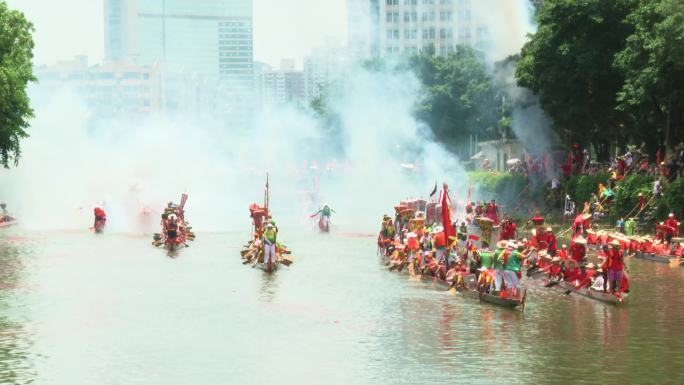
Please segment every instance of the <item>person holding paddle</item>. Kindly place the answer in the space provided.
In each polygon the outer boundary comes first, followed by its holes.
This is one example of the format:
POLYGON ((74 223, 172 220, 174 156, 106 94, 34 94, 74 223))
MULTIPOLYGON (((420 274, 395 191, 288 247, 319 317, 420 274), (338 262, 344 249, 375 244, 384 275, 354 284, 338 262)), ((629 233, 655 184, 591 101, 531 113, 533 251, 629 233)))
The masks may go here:
POLYGON ((319 219, 319 225, 322 230, 328 231, 329 227, 330 219, 332 213, 336 212, 332 209, 326 204, 324 204, 323 207, 310 217, 320 216, 319 219))
POLYGON ((265 226, 263 234, 264 263, 269 268, 267 269, 272 269, 276 262, 276 253, 277 231, 276 227, 269 221, 265 226))
POLYGON ((570 249, 570 257, 580 265, 584 264, 586 256, 586 250, 587 240, 583 236, 579 236, 573 240, 570 249))
POLYGON ((447 249, 447 242, 443 226, 437 226, 432 230, 433 243, 432 243, 436 251, 436 255, 438 263, 446 263, 448 250, 447 249))
POLYGON ((622 251, 620 248, 620 243, 616 240, 614 240, 610 243, 611 249, 608 253, 607 268, 608 266, 608 281, 610 285, 610 289, 611 293, 618 293, 622 282, 624 271, 624 256, 622 251))
POLYGON ((523 253, 524 245, 521 243, 517 244, 513 241, 511 241, 508 246, 512 249, 505 261, 504 270, 504 275, 506 286, 513 298, 518 298, 518 291, 520 287, 520 271, 522 262, 525 257, 523 253))
POLYGON ((496 292, 500 291, 503 285, 504 281, 504 271, 505 261, 510 251, 508 248, 508 243, 505 241, 501 241, 497 243, 498 250, 494 254, 492 265, 494 272, 494 287, 496 292))
POLYGON ((97 232, 101 232, 106 222, 106 214, 102 206, 98 205, 94 207, 94 222, 93 229, 97 232))

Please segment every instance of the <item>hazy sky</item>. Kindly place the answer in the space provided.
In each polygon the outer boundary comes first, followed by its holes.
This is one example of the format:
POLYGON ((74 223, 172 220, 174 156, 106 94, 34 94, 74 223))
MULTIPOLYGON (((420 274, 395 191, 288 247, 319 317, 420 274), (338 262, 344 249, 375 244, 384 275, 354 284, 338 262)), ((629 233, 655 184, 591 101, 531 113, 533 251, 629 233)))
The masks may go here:
MULTIPOLYGON (((343 43, 346 35, 346 19, 345 0, 254 0, 254 32, 255 60, 265 61, 276 66, 282 58, 296 58, 301 67, 301 60, 310 50, 330 37, 343 43)), ((93 63, 99 61, 103 58, 103 0, 6 0, 10 7, 23 11, 34 24, 36 29, 34 37, 36 45, 35 64, 49 64, 81 54, 87 54, 93 63)))

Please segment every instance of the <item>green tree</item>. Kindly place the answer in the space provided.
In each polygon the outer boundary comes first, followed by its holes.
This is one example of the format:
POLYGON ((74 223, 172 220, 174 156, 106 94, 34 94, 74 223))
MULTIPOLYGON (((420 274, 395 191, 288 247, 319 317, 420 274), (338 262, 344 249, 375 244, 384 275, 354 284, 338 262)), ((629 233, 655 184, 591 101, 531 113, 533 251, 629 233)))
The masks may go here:
POLYGON ((429 49, 409 59, 409 67, 416 75, 424 86, 424 92, 416 108, 416 116, 430 126, 437 137, 462 156, 467 154, 468 137, 476 132, 480 139, 491 139, 500 137, 501 126, 510 124, 501 115, 505 109, 502 102, 504 93, 497 93, 490 74, 485 67, 482 55, 470 47, 460 46, 453 52, 446 56, 437 56, 429 49))
POLYGON ((627 39, 627 44, 623 51, 617 54, 614 65, 624 73, 625 81, 618 95, 619 109, 628 113, 632 120, 631 124, 635 126, 634 139, 645 142, 653 152, 667 142, 673 144, 684 139, 684 3, 680 0, 645 0, 626 18, 635 30, 627 39))
POLYGON ((531 90, 539 96, 541 106, 552 119, 561 139, 568 144, 576 142, 584 145, 593 144, 601 158, 607 157, 612 139, 625 140, 624 114, 617 110, 617 94, 624 82, 624 76, 613 64, 615 55, 624 49, 626 40, 634 28, 624 20, 635 8, 638 0, 553 0, 545 2, 537 17, 538 30, 523 47, 516 72, 518 84, 531 90))
POLYGON ((28 83, 36 80, 33 74, 32 65, 34 43, 32 38, 33 26, 24 16, 21 12, 9 9, 4 1, 0 0, 0 162, 7 169, 10 163, 17 165, 21 154, 20 140, 28 136, 26 131, 29 126, 29 120, 33 114, 26 91, 28 83))

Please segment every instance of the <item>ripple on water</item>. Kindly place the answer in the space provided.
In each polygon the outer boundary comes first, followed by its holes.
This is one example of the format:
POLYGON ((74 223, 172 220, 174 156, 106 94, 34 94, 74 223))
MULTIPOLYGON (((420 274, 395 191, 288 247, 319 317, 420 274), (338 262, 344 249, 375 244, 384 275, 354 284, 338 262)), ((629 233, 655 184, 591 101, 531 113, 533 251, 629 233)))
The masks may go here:
POLYGON ((418 383, 533 384, 580 382, 593 383, 681 383, 684 329, 684 284, 683 271, 644 261, 630 261, 633 294, 627 307, 617 308, 572 295, 567 296, 530 284, 526 312, 512 311, 436 290, 431 284, 393 273, 378 265, 373 238, 331 234, 323 237, 301 231, 285 235, 296 256, 294 266, 272 275, 241 265, 234 245, 242 245, 244 233, 200 235, 193 247, 181 251, 176 259, 168 259, 163 251, 152 248, 146 238, 70 233, 17 235, 28 239, 17 243, 0 240, 0 340, 0 383, 134 384, 237 383, 414 384, 418 383), (82 379, 69 375, 75 372, 89 374, 82 379))

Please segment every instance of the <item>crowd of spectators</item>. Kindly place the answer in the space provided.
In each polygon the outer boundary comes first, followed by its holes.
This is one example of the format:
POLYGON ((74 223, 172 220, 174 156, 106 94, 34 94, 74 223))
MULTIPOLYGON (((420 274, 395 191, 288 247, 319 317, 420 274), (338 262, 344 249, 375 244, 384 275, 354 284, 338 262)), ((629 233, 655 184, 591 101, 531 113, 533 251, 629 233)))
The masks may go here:
POLYGON ((619 180, 630 174, 640 174, 656 177, 660 176, 670 181, 684 175, 684 143, 679 143, 666 157, 662 157, 659 150, 654 157, 648 155, 644 146, 627 148, 625 152, 617 157, 611 159, 607 162, 600 162, 592 161, 588 149, 580 150, 578 145, 574 145, 565 162, 561 167, 564 178, 574 175, 592 175, 604 172, 612 173, 613 179, 619 180))

